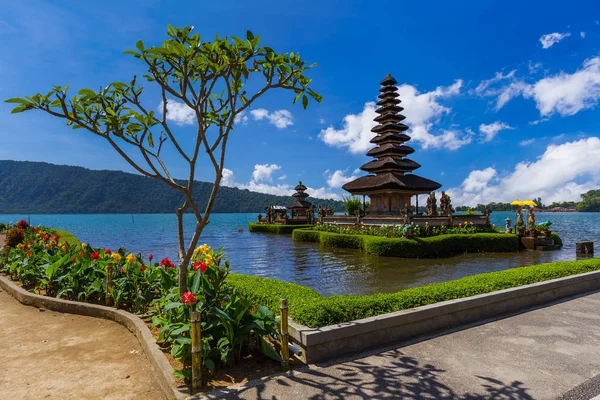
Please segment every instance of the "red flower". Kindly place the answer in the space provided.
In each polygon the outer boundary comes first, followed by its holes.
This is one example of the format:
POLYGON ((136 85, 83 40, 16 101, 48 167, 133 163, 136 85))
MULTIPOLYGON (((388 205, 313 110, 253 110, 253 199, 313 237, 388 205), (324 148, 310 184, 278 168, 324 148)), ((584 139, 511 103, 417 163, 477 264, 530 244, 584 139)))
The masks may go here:
POLYGON ((140 271, 143 272, 147 269, 144 265, 141 265, 140 267, 140 271))
POLYGON ((100 256, 98 252, 92 252, 90 256, 92 258, 90 259, 96 260, 100 259, 100 256))
POLYGON ((153 254, 149 254, 149 261, 152 261, 154 257, 153 254))
POLYGON ((48 241, 49 240, 49 236, 48 235, 44 235, 43 238, 44 241, 48 241))
POLYGON ((59 235, 55 235, 54 240, 57 241, 61 238, 60 237, 59 235))
POLYGON ((32 255, 32 251, 30 250, 27 251, 27 256, 31 256, 32 255))
POLYGON ((189 304, 196 304, 197 302, 197 300, 193 294, 189 291, 187 292, 185 292, 181 300, 182 303, 189 304))
POLYGON ((32 232, 35 232, 33 233, 37 232, 37 228, 31 228, 32 232))
POLYGON ((125 267, 124 269, 123 266, 120 270, 121 273, 126 273, 125 267))
POLYGON ((82 249, 79 255, 79 257, 82 257, 84 253, 84 249, 83 251, 82 249))
POLYGON ((168 257, 167 257, 162 260, 161 259, 160 265, 161 265, 168 268, 174 268, 175 266, 172 261, 169 260, 168 257))
POLYGON ((35 243, 33 240, 29 240, 28 243, 30 245, 31 245, 35 243))
POLYGON ((196 261, 193 267, 196 271, 200 270, 203 273, 205 273, 207 269, 207 264, 204 262, 196 261))
POLYGON ((109 255, 111 254, 111 250, 110 249, 106 249, 104 252, 104 254, 109 255))
POLYGON ((73 263, 76 263, 77 262, 77 258, 75 257, 74 257, 71 259, 73 263))

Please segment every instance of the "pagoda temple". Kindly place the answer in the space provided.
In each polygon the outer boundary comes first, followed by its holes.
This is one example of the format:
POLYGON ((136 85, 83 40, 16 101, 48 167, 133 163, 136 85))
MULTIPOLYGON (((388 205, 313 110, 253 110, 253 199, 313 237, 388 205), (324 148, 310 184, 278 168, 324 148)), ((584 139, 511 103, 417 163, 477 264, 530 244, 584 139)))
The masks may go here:
POLYGON ((363 165, 360 169, 370 174, 344 184, 342 188, 354 195, 370 196, 370 214, 379 215, 398 215, 405 212, 408 206, 411 206, 411 196, 421 194, 427 194, 441 187, 441 184, 411 173, 421 165, 405 156, 416 151, 411 147, 404 144, 412 138, 403 132, 409 129, 407 125, 401 123, 406 117, 399 113, 405 109, 399 105, 401 101, 398 94, 397 81, 389 74, 381 83, 377 112, 378 116, 373 120, 378 123, 372 130, 376 135, 370 142, 376 146, 366 153, 375 159, 363 165))
POLYGON ((305 200, 309 195, 304 191, 308 188, 300 181, 298 185, 294 188, 295 192, 292 196, 296 200, 291 204, 286 207, 290 210, 290 220, 294 223, 300 222, 307 223, 312 223, 314 215, 314 209, 313 205, 309 202, 305 200))

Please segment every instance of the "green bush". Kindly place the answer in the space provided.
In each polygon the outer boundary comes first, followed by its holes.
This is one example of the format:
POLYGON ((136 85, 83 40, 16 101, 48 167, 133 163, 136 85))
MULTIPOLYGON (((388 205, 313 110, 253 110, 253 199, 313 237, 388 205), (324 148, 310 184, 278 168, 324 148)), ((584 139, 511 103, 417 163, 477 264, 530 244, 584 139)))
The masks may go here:
POLYGON ((52 232, 56 235, 60 236, 59 243, 63 243, 65 242, 72 246, 79 246, 81 243, 78 238, 71 233, 67 231, 63 230, 53 229, 52 232))
POLYGON ((517 236, 510 234, 488 233, 464 234, 448 234, 422 238, 389 238, 378 236, 334 233, 301 229, 294 231, 292 237, 294 241, 319 242, 328 247, 359 249, 369 254, 413 258, 430 258, 445 257, 458 254, 480 252, 516 252, 519 248, 519 240, 517 236))
POLYGON ((312 225, 289 225, 269 224, 249 223, 248 226, 249 231, 253 233, 267 233, 286 234, 290 234, 297 229, 301 229, 312 228, 312 225))
POLYGON ((293 241, 302 242, 307 242, 320 243, 320 236, 321 232, 316 231, 307 229, 297 229, 292 232, 292 237, 293 241))
POLYGON ((563 247, 563 243, 561 237, 555 232, 551 232, 551 237, 554 241, 554 244, 559 246, 561 248, 563 247))
POLYGON ((444 301, 467 297, 582 273, 600 270, 600 258, 586 260, 558 262, 523 267, 465 277, 457 280, 407 289, 396 293, 356 296, 348 295, 323 297, 311 289, 298 285, 271 279, 232 274, 228 278, 228 282, 241 293, 257 303, 267 305, 272 311, 277 312, 280 297, 288 298, 290 315, 296 322, 314 328, 341 323, 444 301))

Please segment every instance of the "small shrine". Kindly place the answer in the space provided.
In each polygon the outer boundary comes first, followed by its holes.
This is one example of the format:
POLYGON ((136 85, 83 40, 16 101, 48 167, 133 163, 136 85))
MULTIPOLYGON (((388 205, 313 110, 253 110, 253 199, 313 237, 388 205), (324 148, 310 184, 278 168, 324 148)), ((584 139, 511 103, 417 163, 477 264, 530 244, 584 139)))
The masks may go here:
MULTIPOLYGON (((411 198, 420 194, 429 194, 433 191, 439 189, 442 185, 436 182, 412 173, 416 169, 420 168, 420 164, 406 157, 416 151, 411 147, 404 144, 411 139, 405 132, 409 129, 407 125, 401 123, 406 117, 400 114, 404 109, 399 105, 401 101, 398 94, 397 81, 389 74, 381 83, 377 112, 378 116, 373 120, 378 123, 371 131, 377 134, 370 142, 376 146, 365 154, 375 159, 363 165, 360 169, 370 174, 344 184, 342 188, 354 195, 361 195, 370 197, 370 215, 403 215, 412 213, 411 198)), ((431 198, 429 202, 435 202, 435 198, 431 198)), ((430 204, 433 209, 436 205, 430 204)))
POLYGON ((294 188, 295 192, 292 197, 296 198, 294 202, 286 207, 290 213, 290 217, 288 223, 297 224, 312 224, 314 217, 314 206, 305 199, 310 196, 304 191, 308 188, 300 181, 298 185, 294 188))

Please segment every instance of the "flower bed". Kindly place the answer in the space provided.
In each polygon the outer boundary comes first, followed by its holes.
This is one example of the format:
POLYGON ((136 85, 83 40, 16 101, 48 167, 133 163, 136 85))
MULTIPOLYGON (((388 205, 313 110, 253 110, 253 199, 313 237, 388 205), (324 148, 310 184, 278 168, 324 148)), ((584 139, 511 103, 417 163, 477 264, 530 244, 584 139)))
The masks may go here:
POLYGON ((202 328, 202 351, 204 368, 212 374, 221 365, 230 366, 246 355, 251 348, 261 349, 267 356, 279 360, 279 356, 267 342, 269 337, 276 332, 276 317, 265 307, 257 307, 246 298, 235 292, 233 287, 225 282, 229 272, 229 262, 223 258, 222 252, 203 245, 195 249, 187 280, 188 291, 181 298, 178 288, 178 271, 172 261, 165 257, 158 263, 151 254, 145 258, 140 254, 129 253, 123 248, 114 251, 102 248, 95 248, 80 242, 72 235, 42 227, 32 228, 23 220, 15 226, 10 225, 0 262, 0 272, 20 281, 26 289, 45 295, 71 300, 102 304, 106 301, 107 275, 112 279, 108 289, 113 305, 152 320, 152 324, 159 329, 158 340, 184 368, 176 373, 181 378, 189 378, 191 361, 190 312, 195 311, 201 312, 202 328), (112 273, 107 272, 110 264, 112 273))
POLYGON ((435 258, 467 253, 482 252, 515 252, 519 250, 519 240, 517 235, 496 233, 447 234, 421 238, 390 238, 378 236, 355 234, 342 234, 302 229, 293 231, 292 236, 294 241, 320 243, 327 247, 348 248, 361 250, 369 254, 413 258, 435 258))
MULTIPOLYGON (((312 228, 317 231, 344 234, 364 235, 393 238, 400 238, 404 236, 405 225, 391 225, 371 226, 360 225, 354 226, 342 226, 335 224, 322 224, 318 223, 312 228)), ((413 226, 413 236, 420 237, 429 237, 447 234, 463 234, 486 233, 496 232, 496 228, 494 224, 488 227, 473 225, 473 222, 464 221, 455 226, 451 227, 443 225, 441 226, 431 226, 426 223, 425 226, 413 226)))
POLYGON ((313 290, 302 286, 272 279, 232 274, 228 277, 228 281, 240 294, 266 305, 272 310, 277 310, 281 296, 288 299, 290 315, 295 322, 314 328, 348 322, 355 320, 454 299, 462 298, 588 272, 600 270, 600 258, 586 260, 558 262, 522 267, 465 277, 457 280, 407 289, 396 293, 361 296, 344 295, 340 296, 323 297, 313 290))
POLYGON ((249 231, 253 233, 264 233, 287 234, 291 234, 294 230, 299 229, 304 229, 314 227, 311 225, 289 225, 269 224, 249 223, 248 226, 249 231))

